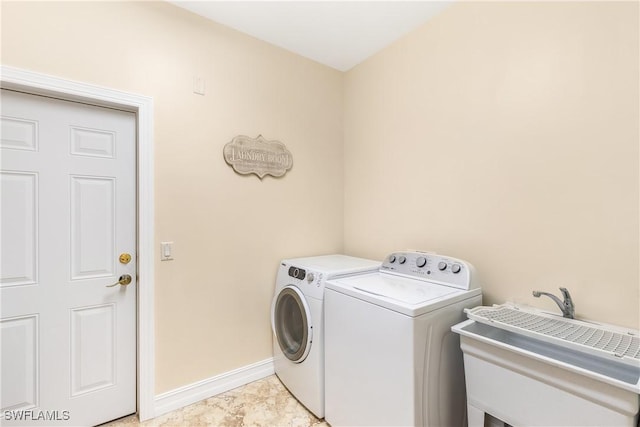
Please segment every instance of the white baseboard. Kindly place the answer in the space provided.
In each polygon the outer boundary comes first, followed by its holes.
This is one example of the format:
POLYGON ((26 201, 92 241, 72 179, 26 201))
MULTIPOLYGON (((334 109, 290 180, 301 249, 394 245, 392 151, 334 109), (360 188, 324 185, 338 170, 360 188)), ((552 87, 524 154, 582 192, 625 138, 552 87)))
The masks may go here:
POLYGON ((187 385, 164 393, 160 394, 155 397, 155 417, 208 398, 213 396, 274 374, 274 368, 273 359, 269 358, 210 378, 187 385))

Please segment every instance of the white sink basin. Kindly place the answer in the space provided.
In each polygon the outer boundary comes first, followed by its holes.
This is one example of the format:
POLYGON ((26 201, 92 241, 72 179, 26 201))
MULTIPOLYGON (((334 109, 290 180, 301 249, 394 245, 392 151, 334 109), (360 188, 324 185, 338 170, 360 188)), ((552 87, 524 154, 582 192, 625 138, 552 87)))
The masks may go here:
POLYGON ((464 354, 469 426, 484 426, 484 414, 488 413, 512 425, 535 426, 637 426, 640 409, 640 360, 636 345, 637 332, 595 323, 560 318, 537 311, 507 305, 490 307, 478 307, 466 312, 471 319, 454 326, 452 330, 461 335, 461 348, 464 354), (602 339, 603 332, 610 334, 602 339), (554 323, 552 328, 547 323, 554 323))

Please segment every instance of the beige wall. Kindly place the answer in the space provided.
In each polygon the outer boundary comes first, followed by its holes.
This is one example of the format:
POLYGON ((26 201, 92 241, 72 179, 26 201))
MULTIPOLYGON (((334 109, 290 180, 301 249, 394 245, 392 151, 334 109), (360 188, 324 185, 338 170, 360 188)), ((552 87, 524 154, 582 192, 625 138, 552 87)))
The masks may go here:
POLYGON ((484 286, 485 303, 499 303, 510 300, 556 310, 550 300, 535 300, 530 293, 534 289, 558 292, 558 286, 567 286, 575 299, 578 316, 639 328, 639 210, 638 3, 548 2, 527 3, 483 2, 454 4, 425 25, 345 74, 345 252, 376 259, 395 249, 410 248, 427 249, 469 260, 476 266, 484 286))
POLYGON ((156 263, 156 390, 162 392, 271 357, 270 306, 278 260, 286 257, 338 252, 342 249, 343 182, 342 145, 342 74, 338 72, 193 15, 164 2, 87 3, 2 3, 2 64, 154 97, 155 142, 156 242, 165 241, 175 241, 175 261, 156 263), (293 170, 280 179, 236 175, 223 159, 222 147, 238 134, 282 140, 294 155, 293 170), (207 94, 203 97, 192 93, 192 78, 197 75, 205 79, 207 94))
POLYGON ((155 103, 156 241, 175 241, 175 261, 156 263, 157 392, 163 392, 270 357, 269 309, 278 259, 339 251, 379 259, 392 250, 407 248, 427 249, 467 259, 477 266, 488 303, 512 299, 552 309, 553 305, 530 298, 530 290, 567 286, 574 294, 579 315, 634 327, 639 324, 638 181, 638 4, 556 3, 515 4, 497 3, 457 3, 428 23, 345 75, 195 16, 166 3, 18 3, 2 2, 2 64, 151 96, 155 103), (237 134, 283 140, 294 155, 294 168, 282 179, 236 176, 222 159, 222 146, 237 134), (206 97, 191 93, 193 75, 206 79, 206 97))

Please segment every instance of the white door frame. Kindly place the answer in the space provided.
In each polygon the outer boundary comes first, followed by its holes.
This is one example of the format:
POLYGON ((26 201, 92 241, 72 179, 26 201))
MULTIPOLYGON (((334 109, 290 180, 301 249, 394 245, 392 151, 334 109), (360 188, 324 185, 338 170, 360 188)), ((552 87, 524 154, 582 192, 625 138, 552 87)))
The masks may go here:
POLYGON ((137 307, 137 411, 141 421, 155 417, 155 347, 154 324, 154 182, 153 131, 153 98, 64 79, 7 66, 0 65, 0 86, 4 88, 108 107, 113 107, 137 113, 137 205, 138 284, 137 307))

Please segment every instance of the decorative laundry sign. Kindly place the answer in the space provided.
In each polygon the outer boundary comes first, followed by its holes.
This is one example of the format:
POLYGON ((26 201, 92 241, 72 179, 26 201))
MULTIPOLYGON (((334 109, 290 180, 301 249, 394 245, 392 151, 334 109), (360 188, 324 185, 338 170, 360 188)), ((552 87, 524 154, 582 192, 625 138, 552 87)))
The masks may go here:
POLYGON ((238 174, 255 174, 261 179, 266 175, 271 175, 275 177, 283 176, 292 166, 293 161, 291 154, 284 144, 278 141, 268 141, 260 135, 256 138, 241 135, 234 138, 224 146, 223 152, 225 160, 238 174))

